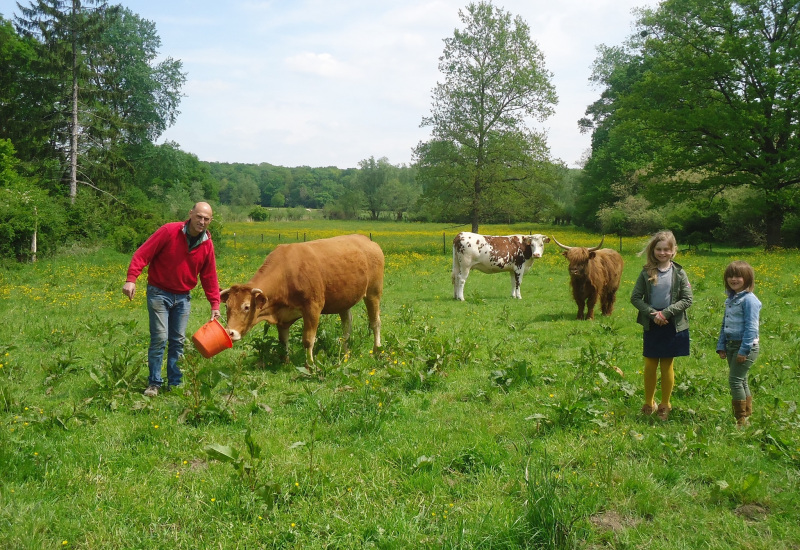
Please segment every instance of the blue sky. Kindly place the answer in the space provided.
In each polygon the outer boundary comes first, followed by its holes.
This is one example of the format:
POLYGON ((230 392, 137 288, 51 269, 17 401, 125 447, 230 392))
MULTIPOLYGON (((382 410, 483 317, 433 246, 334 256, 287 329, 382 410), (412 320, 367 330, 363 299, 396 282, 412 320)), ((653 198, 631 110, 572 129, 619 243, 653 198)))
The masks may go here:
MULTIPOLYGON (((444 41, 460 23, 458 12, 468 1, 432 0, 128 0, 120 2, 143 18, 154 22, 162 41, 161 54, 181 60, 188 76, 177 122, 158 141, 171 140, 205 161, 260 163, 288 166, 322 166, 355 167, 361 159, 386 156, 392 164, 411 163, 413 146, 429 137, 429 128, 420 128, 421 119, 430 113, 432 90, 441 76, 437 68, 444 41)), ((600 93, 587 82, 598 44, 619 45, 631 32, 634 19, 631 8, 657 5, 657 0, 495 0, 494 4, 524 19, 531 28, 531 36, 543 52, 559 98, 556 114, 535 127, 547 131, 552 155, 575 167, 590 145, 589 135, 580 135, 576 122, 600 93)), ((9 20, 17 9, 14 0, 0 0, 0 14, 9 20)))

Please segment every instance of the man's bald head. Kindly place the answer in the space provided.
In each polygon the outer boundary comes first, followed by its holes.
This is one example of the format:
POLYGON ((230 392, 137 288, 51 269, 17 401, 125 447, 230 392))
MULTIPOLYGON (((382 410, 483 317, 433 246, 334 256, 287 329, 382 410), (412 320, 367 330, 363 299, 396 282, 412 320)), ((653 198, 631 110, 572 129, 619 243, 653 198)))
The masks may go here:
POLYGON ((188 231, 191 236, 195 237, 205 231, 212 220, 212 214, 213 215, 211 206, 205 202, 197 202, 189 212, 189 226, 188 231))

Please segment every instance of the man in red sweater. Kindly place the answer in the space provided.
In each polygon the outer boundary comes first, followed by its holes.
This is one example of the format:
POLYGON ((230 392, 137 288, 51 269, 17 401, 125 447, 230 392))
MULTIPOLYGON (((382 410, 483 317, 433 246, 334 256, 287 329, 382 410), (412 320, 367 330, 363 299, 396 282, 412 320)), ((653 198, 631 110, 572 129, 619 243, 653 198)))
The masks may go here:
POLYGON ((163 383, 161 372, 165 347, 168 342, 167 363, 167 375, 168 387, 181 385, 182 374, 177 364, 183 353, 186 328, 190 312, 190 292, 197 286, 198 275, 210 305, 212 319, 220 317, 220 294, 216 270, 214 246, 207 228, 212 219, 211 205, 200 201, 190 210, 188 221, 167 223, 150 236, 134 253, 128 269, 126 281, 122 292, 132 301, 136 288, 136 280, 145 267, 149 265, 147 277, 147 303, 149 315, 150 341, 148 352, 149 380, 144 396, 155 397, 163 383))

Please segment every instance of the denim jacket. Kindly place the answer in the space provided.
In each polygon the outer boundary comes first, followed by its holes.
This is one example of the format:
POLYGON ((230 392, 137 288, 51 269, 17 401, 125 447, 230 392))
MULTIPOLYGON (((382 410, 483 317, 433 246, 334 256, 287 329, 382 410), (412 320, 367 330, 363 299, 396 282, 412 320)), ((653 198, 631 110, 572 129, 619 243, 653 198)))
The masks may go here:
MULTIPOLYGON (((693 300, 693 293, 687 276, 681 265, 673 262, 673 270, 670 306, 661 311, 665 318, 674 322, 676 331, 677 332, 689 329, 687 310, 691 305, 693 300)), ((650 296, 652 284, 648 277, 647 270, 643 269, 636 282, 631 297, 631 302, 639 312, 636 320, 646 332, 650 327, 650 320, 654 317, 650 314, 657 310, 650 306, 650 296)))
POLYGON ((718 341, 716 348, 717 352, 726 350, 726 342, 731 341, 741 341, 738 355, 748 356, 753 345, 757 345, 759 341, 759 315, 762 305, 758 298, 751 292, 745 290, 729 296, 725 302, 725 311, 718 341))

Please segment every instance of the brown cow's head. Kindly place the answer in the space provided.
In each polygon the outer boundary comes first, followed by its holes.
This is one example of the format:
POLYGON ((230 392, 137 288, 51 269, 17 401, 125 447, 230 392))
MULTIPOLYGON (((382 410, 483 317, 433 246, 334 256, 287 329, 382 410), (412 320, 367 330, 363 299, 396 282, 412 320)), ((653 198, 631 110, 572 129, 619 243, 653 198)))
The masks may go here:
POLYGON ((226 314, 227 318, 226 329, 232 340, 236 341, 240 339, 259 321, 259 311, 267 304, 267 298, 260 289, 245 285, 235 285, 220 292, 221 301, 226 304, 226 314))
POLYGON ((581 247, 572 247, 561 244, 553 237, 552 239, 558 246, 564 250, 563 254, 569 262, 569 272, 572 278, 581 278, 587 276, 588 261, 595 257, 595 252, 602 246, 604 239, 604 235, 599 245, 591 248, 581 247))

